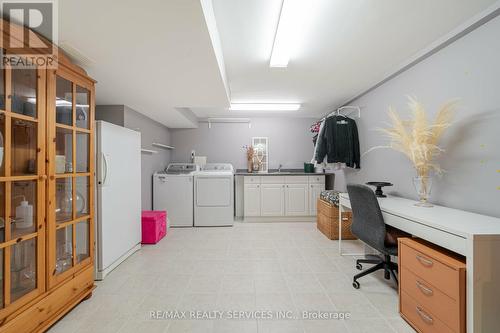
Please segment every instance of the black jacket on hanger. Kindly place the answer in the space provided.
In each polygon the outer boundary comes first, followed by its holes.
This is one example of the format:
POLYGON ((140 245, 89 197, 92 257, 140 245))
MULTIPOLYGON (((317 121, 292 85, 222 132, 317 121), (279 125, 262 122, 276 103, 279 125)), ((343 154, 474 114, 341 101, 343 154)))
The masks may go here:
POLYGON ((358 132, 356 122, 350 118, 342 116, 331 116, 325 120, 324 129, 321 134, 323 139, 318 141, 320 144, 317 150, 316 161, 320 162, 323 161, 326 155, 328 163, 345 163, 348 167, 360 169, 360 154, 358 132))

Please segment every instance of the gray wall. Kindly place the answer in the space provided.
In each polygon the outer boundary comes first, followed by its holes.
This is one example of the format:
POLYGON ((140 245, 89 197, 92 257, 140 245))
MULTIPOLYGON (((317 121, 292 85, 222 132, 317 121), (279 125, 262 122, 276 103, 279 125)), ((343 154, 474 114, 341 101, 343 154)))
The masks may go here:
MULTIPOLYGON (((489 215, 500 217, 500 41, 500 18, 498 17, 460 39, 413 67, 352 103, 362 107, 362 117, 358 122, 360 136, 361 152, 366 152, 369 148, 388 143, 375 128, 385 127, 388 120, 387 113, 388 108, 391 104, 401 113, 408 116, 407 95, 415 96, 424 104, 430 115, 434 115, 441 104, 450 99, 461 99, 455 121, 441 142, 445 152, 438 161, 445 172, 441 178, 435 176, 431 201, 439 204, 489 215)), ((391 150, 374 150, 361 158, 362 171, 346 170, 347 181, 363 183, 372 180, 386 180, 394 183, 393 191, 400 195, 411 198, 416 198, 412 182, 414 171, 408 161, 400 154, 391 150)))
POLYGON ((236 168, 246 168, 246 154, 242 146, 251 144, 251 138, 259 136, 269 137, 269 154, 270 168, 277 168, 280 163, 285 168, 303 168, 303 163, 311 160, 313 151, 312 136, 308 129, 315 120, 310 118, 270 118, 260 117, 251 119, 251 128, 245 123, 212 123, 210 130, 207 123, 200 123, 197 129, 171 129, 171 140, 174 147, 172 162, 186 162, 190 160, 191 150, 195 150, 197 156, 207 156, 208 162, 224 162, 231 163, 236 168))
POLYGON ((96 119, 107 121, 141 132, 141 148, 158 151, 158 154, 142 154, 141 175, 134 175, 141 178, 141 187, 142 209, 147 210, 152 209, 152 176, 154 172, 164 169, 166 165, 170 162, 171 155, 171 151, 157 147, 150 146, 154 142, 170 145, 170 130, 163 125, 145 116, 126 106, 120 105, 100 105, 96 107, 96 119))
POLYGON ((100 120, 115 124, 124 127, 125 117, 124 105, 96 105, 96 114, 95 116, 96 120, 100 120))

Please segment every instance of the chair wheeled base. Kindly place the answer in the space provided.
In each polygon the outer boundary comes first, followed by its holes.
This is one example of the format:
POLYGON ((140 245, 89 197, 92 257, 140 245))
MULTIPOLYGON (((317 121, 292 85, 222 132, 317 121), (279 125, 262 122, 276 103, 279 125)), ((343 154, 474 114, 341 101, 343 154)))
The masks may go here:
POLYGON ((375 265, 358 274, 353 277, 353 284, 352 284, 355 289, 359 289, 360 285, 357 280, 362 277, 369 274, 382 269, 384 270, 384 278, 389 281, 391 274, 397 285, 398 283, 398 279, 396 274, 398 271, 398 266, 396 263, 392 262, 389 255, 379 256, 371 255, 364 259, 360 259, 356 260, 356 267, 358 270, 362 270, 362 263, 371 264, 375 265))

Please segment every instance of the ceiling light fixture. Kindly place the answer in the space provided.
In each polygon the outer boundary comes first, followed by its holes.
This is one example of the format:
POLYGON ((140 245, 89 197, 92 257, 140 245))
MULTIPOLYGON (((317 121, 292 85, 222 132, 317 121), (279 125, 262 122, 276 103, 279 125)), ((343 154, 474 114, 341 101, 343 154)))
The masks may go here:
POLYGON ((297 103, 231 103, 230 110, 235 111, 295 111, 300 110, 301 104, 297 103))
POLYGON ((278 25, 277 27, 270 60, 270 67, 284 68, 288 66, 293 41, 296 36, 296 30, 300 23, 299 19, 301 15, 298 0, 283 0, 278 25))

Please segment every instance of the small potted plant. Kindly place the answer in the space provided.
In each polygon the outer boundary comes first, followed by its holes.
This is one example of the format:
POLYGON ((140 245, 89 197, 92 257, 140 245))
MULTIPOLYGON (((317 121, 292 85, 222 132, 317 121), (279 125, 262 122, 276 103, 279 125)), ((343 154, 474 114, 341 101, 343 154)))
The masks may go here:
POLYGON ((246 145, 242 148, 245 149, 247 158, 247 170, 250 174, 253 170, 254 152, 254 150, 253 146, 250 146, 246 145))

